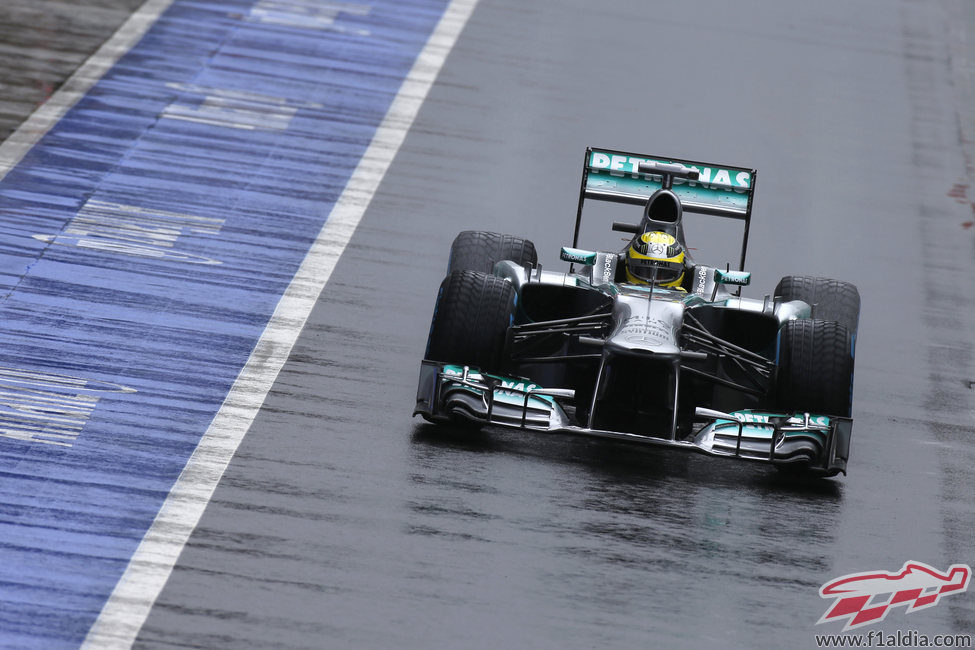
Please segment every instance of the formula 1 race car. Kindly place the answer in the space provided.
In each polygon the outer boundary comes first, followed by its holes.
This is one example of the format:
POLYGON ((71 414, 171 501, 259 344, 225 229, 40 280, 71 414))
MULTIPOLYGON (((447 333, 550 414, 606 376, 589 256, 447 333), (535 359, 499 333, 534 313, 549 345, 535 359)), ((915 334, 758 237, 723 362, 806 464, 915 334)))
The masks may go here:
POLYGON ((541 270, 532 241, 480 230, 461 232, 452 244, 447 275, 440 286, 420 375, 415 412, 431 422, 459 422, 581 434, 661 445, 718 456, 766 462, 786 471, 825 476, 846 472, 852 429, 851 409, 855 343, 860 307, 859 291, 851 283, 815 277, 786 276, 765 299, 742 298, 740 289, 751 281, 744 267, 756 170, 589 148, 586 152, 572 247, 562 247, 560 258, 570 264, 569 273, 541 270), (744 222, 739 270, 706 266, 692 261, 684 240, 684 213, 727 217, 744 222), (623 251, 593 251, 577 247, 586 199, 643 206, 639 223, 614 222, 611 229, 634 235, 623 251))

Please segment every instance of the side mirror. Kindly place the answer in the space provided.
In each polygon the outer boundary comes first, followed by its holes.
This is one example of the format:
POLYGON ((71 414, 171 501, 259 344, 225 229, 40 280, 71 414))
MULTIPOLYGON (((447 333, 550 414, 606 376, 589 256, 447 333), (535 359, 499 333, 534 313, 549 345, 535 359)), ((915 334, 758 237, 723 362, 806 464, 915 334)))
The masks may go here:
POLYGON ((597 252, 568 247, 562 247, 560 257, 561 261, 586 265, 591 265, 595 264, 597 252))
POLYGON ((716 283, 728 285, 747 286, 750 284, 751 273, 744 271, 723 271, 716 268, 714 277, 716 283))

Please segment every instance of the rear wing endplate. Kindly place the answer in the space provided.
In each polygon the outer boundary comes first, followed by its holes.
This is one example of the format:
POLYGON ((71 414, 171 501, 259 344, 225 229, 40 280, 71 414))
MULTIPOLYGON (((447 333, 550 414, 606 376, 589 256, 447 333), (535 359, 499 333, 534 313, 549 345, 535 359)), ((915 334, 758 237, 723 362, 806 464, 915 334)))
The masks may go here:
POLYGON ((745 222, 741 264, 743 268, 751 214, 752 200, 757 172, 752 169, 707 163, 675 158, 667 158, 591 147, 586 150, 573 247, 577 247, 583 207, 585 198, 627 204, 644 205, 653 193, 663 187, 663 176, 649 172, 640 172, 640 164, 648 162, 679 165, 698 172, 698 180, 674 177, 671 189, 679 198, 684 211, 738 219, 745 222))

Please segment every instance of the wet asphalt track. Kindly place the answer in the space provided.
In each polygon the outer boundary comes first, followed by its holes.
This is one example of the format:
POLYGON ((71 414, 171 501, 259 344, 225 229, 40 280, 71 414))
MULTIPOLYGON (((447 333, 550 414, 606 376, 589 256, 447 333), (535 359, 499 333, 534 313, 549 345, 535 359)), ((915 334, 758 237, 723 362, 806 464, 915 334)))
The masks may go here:
MULTIPOLYGON (((947 195, 966 175, 946 43, 948 18, 938 3, 820 3, 787 9, 762 2, 677 5, 485 2, 475 13, 254 426, 245 440, 139 638, 139 646, 386 647, 808 647, 829 626, 813 626, 825 609, 817 588, 833 576, 876 568, 898 569, 909 558, 939 566, 972 561, 973 409, 971 342, 973 271, 971 208, 947 195), (848 478, 807 487, 782 485, 760 468, 607 443, 492 431, 473 436, 428 427, 408 419, 433 299, 455 231, 481 227, 522 234, 538 243, 543 264, 555 265, 557 247, 569 237, 583 149, 588 144, 755 166, 759 169, 751 261, 758 296, 789 272, 827 275, 856 281, 864 298, 856 388, 854 453, 848 478)), ((968 595, 923 613, 891 615, 884 626, 935 633, 975 631, 975 605, 968 595)))
MULTIPOLYGON (((961 2, 826 2, 787 8, 764 2, 675 4, 481 1, 393 166, 139 637, 136 647, 627 647, 813 647, 815 633, 838 632, 838 626, 813 625, 826 608, 817 588, 831 577, 919 560, 938 567, 973 562, 975 379, 972 345, 975 260, 970 197, 972 124, 970 87, 975 18, 961 2), (858 349, 853 457, 848 478, 807 485, 784 484, 763 468, 598 441, 487 431, 474 435, 430 427, 408 419, 434 296, 455 231, 481 227, 524 235, 536 241, 543 265, 557 266, 557 247, 570 237, 583 149, 589 144, 758 167, 750 263, 757 297, 788 272, 827 275, 857 282, 864 302, 858 349)), ((970 592, 909 616, 895 610, 881 629, 915 629, 928 634, 975 631, 975 598, 970 592)))
POLYGON ((0 53, 4 57, 0 78, 0 141, 4 140, 35 108, 50 97, 53 93, 115 30, 144 0, 80 0, 73 2, 54 0, 3 0, 0 4, 0 53))

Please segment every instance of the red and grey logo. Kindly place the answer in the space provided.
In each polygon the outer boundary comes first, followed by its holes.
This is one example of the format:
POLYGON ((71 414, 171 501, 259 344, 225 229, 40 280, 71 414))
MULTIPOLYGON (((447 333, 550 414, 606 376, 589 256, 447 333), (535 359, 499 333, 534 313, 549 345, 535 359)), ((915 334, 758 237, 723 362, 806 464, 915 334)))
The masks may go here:
POLYGON ((906 614, 937 605, 942 596, 966 592, 968 588, 972 568, 964 564, 952 565, 943 573, 921 562, 909 561, 896 573, 875 571, 845 575, 824 584, 820 589, 820 597, 827 599, 835 599, 832 605, 816 624, 832 621, 845 621, 844 631, 884 620, 891 608, 906 605, 906 614))

